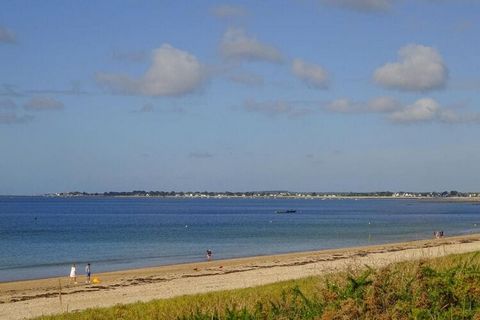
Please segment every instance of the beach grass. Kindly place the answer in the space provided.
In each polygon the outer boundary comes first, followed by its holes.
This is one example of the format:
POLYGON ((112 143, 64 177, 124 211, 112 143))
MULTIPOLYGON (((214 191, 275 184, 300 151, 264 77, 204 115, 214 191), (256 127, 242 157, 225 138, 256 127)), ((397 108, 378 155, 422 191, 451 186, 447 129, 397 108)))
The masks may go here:
POLYGON ((282 282, 257 287, 178 297, 169 299, 123 305, 106 308, 88 309, 83 311, 37 318, 54 320, 67 319, 83 320, 90 319, 190 319, 194 320, 221 319, 415 319, 469 319, 480 320, 480 252, 416 261, 396 263, 384 268, 374 269, 367 266, 358 266, 346 272, 282 282))

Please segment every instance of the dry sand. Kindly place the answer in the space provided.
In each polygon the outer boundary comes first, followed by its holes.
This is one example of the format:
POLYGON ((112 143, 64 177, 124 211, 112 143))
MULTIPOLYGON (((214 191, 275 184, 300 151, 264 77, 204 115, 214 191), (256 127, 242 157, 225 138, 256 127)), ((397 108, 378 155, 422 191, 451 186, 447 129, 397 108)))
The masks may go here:
POLYGON ((43 315, 74 311, 94 307, 105 307, 113 305, 167 298, 182 295, 256 286, 270 283, 339 271, 366 265, 378 267, 401 261, 443 256, 448 254, 480 251, 480 234, 457 237, 362 247, 287 254, 174 265, 96 274, 102 281, 97 285, 82 284, 84 277, 79 277, 79 285, 68 285, 68 277, 0 283, 0 319, 23 319, 43 315))

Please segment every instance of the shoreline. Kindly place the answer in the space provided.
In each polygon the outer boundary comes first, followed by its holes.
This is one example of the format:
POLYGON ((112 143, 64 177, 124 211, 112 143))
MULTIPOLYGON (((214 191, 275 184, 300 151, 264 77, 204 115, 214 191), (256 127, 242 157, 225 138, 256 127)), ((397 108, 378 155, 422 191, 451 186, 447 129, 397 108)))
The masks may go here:
MULTIPOLYGON (((217 259, 213 258, 211 262, 204 259, 197 261, 192 261, 178 262, 145 266, 141 266, 123 269, 117 269, 92 273, 92 280, 94 276, 105 276, 109 279, 113 277, 117 274, 127 275, 153 271, 165 269, 180 269, 184 266, 188 268, 195 266, 214 263, 214 262, 222 264, 240 263, 244 261, 249 261, 273 258, 287 258, 293 256, 314 255, 321 254, 336 253, 342 251, 350 251, 374 248, 377 247, 400 246, 433 241, 438 241, 450 239, 452 240, 472 237, 480 239, 480 234, 467 233, 469 234, 464 234, 448 236, 438 239, 430 238, 424 239, 407 240, 398 242, 387 242, 383 243, 334 248, 330 248, 314 250, 298 251, 275 253, 270 253, 251 256, 241 256, 217 259)), ((51 282, 61 280, 68 280, 68 275, 70 266, 67 264, 65 274, 58 276, 37 277, 31 278, 0 281, 0 306, 2 302, 1 288, 10 284, 16 287, 23 283, 34 284, 38 282, 51 282)), ((77 264, 77 279, 85 279, 85 273, 83 272, 84 264, 77 264)))
POLYGON ((367 264, 373 267, 381 267, 394 262, 444 256, 448 254, 480 251, 480 233, 439 239, 423 240, 377 245, 271 255, 168 265, 108 272, 95 274, 101 281, 99 285, 85 284, 83 274, 79 275, 77 285, 69 285, 67 277, 62 277, 4 282, 0 284, 0 319, 20 319, 96 307, 105 307, 117 304, 168 298, 181 295, 258 286, 265 284, 346 270, 350 268, 363 266, 367 264))

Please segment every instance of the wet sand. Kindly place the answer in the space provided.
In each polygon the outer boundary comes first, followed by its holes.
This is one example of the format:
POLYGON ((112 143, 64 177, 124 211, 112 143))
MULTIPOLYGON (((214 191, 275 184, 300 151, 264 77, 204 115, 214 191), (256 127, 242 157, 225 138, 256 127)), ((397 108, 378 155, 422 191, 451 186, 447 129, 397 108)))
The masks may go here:
POLYGON ((85 277, 80 275, 77 285, 70 284, 67 277, 0 283, 0 319, 23 319, 44 315, 75 311, 95 307, 103 307, 134 302, 168 298, 182 295, 256 286, 281 281, 334 272, 367 265, 374 267, 381 267, 395 262, 443 256, 448 254, 480 251, 480 234, 473 235, 372 246, 264 256, 173 265, 95 274, 101 281, 100 285, 85 284, 85 277))

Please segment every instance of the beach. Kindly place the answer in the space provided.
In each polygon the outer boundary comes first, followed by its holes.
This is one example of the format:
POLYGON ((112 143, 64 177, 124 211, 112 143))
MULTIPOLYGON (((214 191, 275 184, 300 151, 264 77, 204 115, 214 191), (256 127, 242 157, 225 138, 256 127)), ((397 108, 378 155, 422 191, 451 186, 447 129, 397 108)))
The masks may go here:
MULTIPOLYGON (((381 267, 396 262, 444 256, 450 254, 480 251, 480 234, 426 240, 329 250, 302 252, 285 254, 181 264, 94 274, 102 282, 98 284, 85 284, 85 277, 79 271, 78 284, 70 284, 67 276, 63 277, 0 283, 0 319, 24 319, 44 315, 75 311, 95 307, 105 307, 114 305, 168 298, 177 296, 240 288, 250 287, 288 280, 364 267, 366 265, 373 267, 381 267)), ((80 271, 84 266, 79 266, 80 271)))

